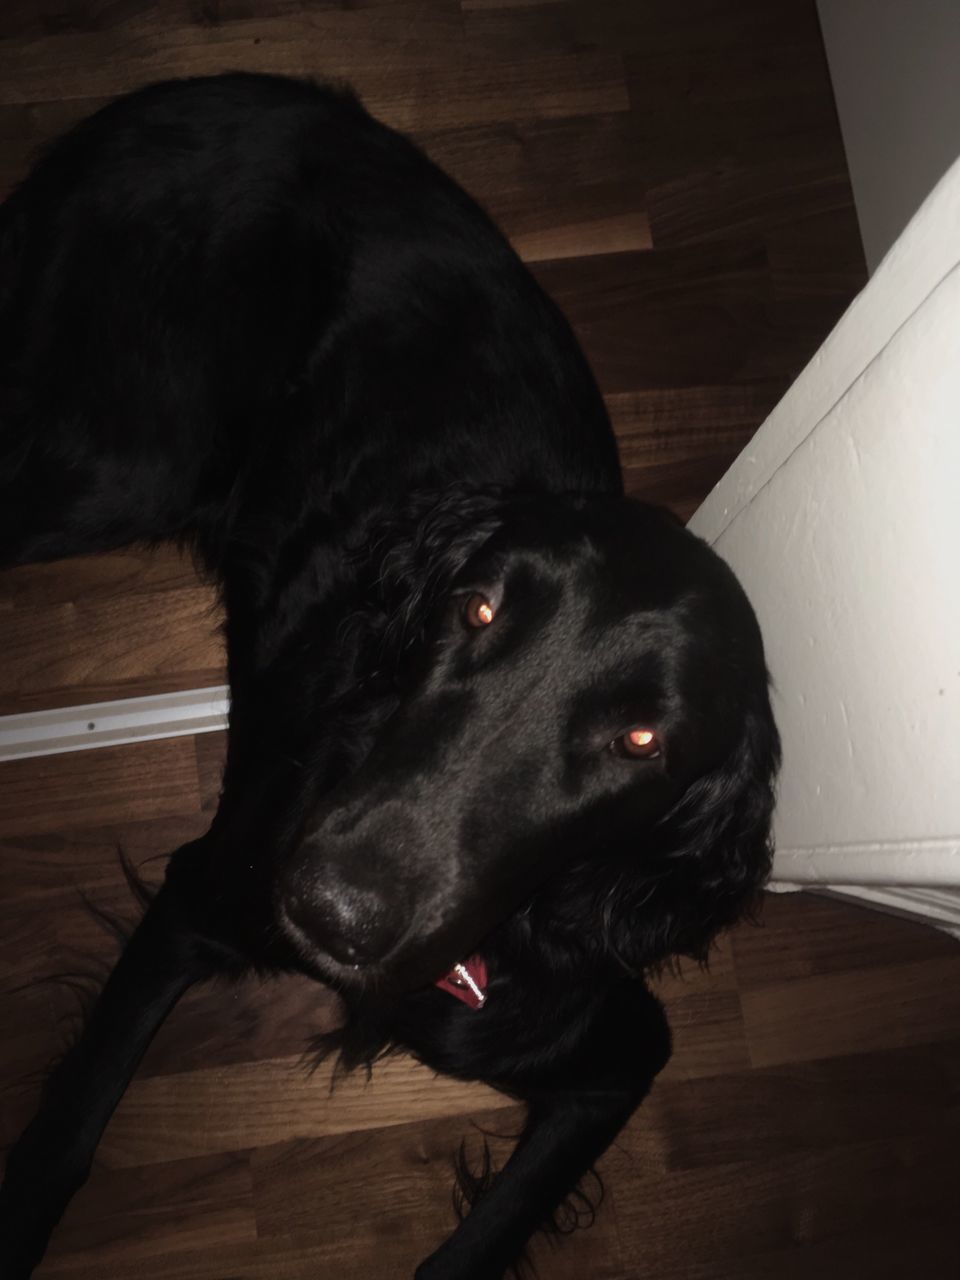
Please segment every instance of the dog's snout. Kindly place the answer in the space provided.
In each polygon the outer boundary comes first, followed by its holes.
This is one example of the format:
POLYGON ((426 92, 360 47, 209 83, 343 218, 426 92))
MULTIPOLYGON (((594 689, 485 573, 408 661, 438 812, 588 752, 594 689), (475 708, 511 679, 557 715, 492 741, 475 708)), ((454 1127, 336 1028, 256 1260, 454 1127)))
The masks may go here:
POLYGON ((297 930, 313 945, 320 948, 341 964, 359 966, 375 964, 390 954, 406 931, 408 915, 404 905, 406 896, 395 884, 388 896, 373 878, 363 875, 363 858, 357 857, 345 866, 327 861, 308 862, 288 879, 283 899, 284 913, 297 930))
POLYGON ((366 965, 381 960, 390 952, 397 941, 401 930, 393 913, 382 898, 375 894, 339 883, 289 893, 285 903, 286 914, 294 925, 308 938, 344 965, 366 965))

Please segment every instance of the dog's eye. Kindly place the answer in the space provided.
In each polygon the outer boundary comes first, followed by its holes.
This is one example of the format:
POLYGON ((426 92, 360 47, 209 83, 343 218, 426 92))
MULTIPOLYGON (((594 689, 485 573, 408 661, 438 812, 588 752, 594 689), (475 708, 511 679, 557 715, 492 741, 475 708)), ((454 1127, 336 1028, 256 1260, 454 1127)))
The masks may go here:
POLYGON ((464 605, 463 616, 466 623, 470 627, 480 629, 491 624, 495 616, 495 609, 487 597, 480 593, 474 593, 467 598, 464 605))
POLYGON ((642 727, 636 727, 622 734, 611 743, 611 749, 618 755, 626 759, 652 759, 660 756, 660 745, 658 737, 653 730, 642 727))

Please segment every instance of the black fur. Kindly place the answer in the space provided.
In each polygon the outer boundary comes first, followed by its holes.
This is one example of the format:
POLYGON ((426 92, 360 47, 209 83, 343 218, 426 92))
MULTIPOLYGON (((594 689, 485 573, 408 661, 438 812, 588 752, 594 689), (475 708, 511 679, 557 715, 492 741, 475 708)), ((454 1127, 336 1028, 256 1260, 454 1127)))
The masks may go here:
POLYGON ((528 1121, 506 1169, 462 1180, 475 1202, 457 1230, 416 1272, 420 1280, 499 1278, 573 1190, 643 1098, 669 1054, 669 1032, 644 975, 680 953, 704 959, 717 932, 745 913, 768 870, 772 782, 779 756, 759 632, 743 593, 722 561, 667 514, 624 498, 613 438, 600 394, 568 326, 479 208, 407 141, 371 119, 349 93, 276 78, 236 75, 152 87, 107 107, 53 146, 0 212, 0 556, 7 565, 168 538, 189 546, 223 592, 233 704, 222 800, 208 835, 173 853, 166 877, 93 1010, 83 1037, 50 1080, 41 1111, 12 1152, 0 1200, 0 1269, 6 1280, 28 1277, 69 1197, 86 1176, 99 1135, 158 1024, 189 984, 223 972, 303 970, 341 989, 347 1012, 343 1030, 315 1046, 353 1068, 399 1046, 446 1074, 489 1082, 528 1103, 528 1121), (489 1003, 475 1012, 432 984, 473 950, 489 967, 489 1003), (610 747, 636 726, 656 728, 662 751, 651 759, 625 759, 610 747), (469 626, 463 604, 479 592, 496 608, 490 626, 469 626))

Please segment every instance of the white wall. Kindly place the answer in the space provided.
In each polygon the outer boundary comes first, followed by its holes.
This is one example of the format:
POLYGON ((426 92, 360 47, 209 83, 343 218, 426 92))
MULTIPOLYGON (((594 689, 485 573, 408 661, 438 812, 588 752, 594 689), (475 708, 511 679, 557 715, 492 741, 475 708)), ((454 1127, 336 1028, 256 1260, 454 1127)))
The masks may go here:
POLYGON ((819 12, 868 268, 872 272, 923 200, 960 153, 960 0, 818 0, 819 12))
POLYGON ((775 882, 838 887, 871 901, 960 929, 960 392, 960 162, 937 187, 825 343, 689 523, 732 564, 757 610, 776 687, 774 705, 785 745, 776 827, 775 882))

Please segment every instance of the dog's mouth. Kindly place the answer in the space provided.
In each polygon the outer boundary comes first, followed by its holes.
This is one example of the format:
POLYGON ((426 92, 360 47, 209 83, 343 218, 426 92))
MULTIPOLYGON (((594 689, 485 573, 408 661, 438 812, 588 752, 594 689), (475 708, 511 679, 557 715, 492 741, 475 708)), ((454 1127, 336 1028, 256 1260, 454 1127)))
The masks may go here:
MULTIPOLYGON (((282 905, 280 911, 283 930, 302 958, 315 966, 321 979, 345 990, 356 988, 362 989, 373 979, 374 987, 381 989, 390 985, 386 980, 388 971, 379 965, 370 967, 338 961, 290 918, 282 905)), ((488 971, 483 955, 476 953, 456 963, 441 977, 433 980, 431 985, 457 999, 473 1010, 481 1010, 487 1002, 488 971)), ((421 976, 420 982, 426 986, 430 980, 421 976)))
POLYGON ((487 999, 487 971, 486 964, 482 956, 476 954, 455 965, 445 976, 434 983, 437 988, 446 992, 465 1003, 471 1009, 478 1010, 483 1008, 487 999))

